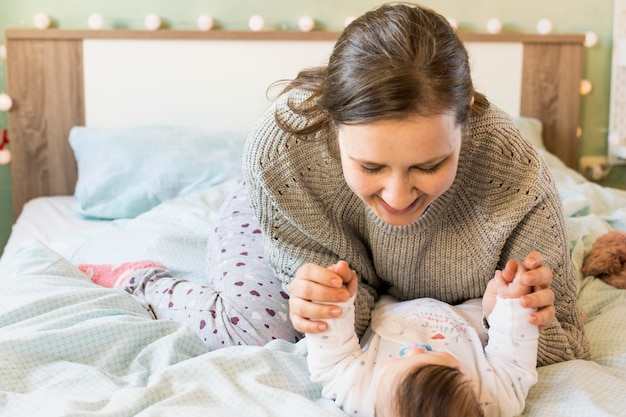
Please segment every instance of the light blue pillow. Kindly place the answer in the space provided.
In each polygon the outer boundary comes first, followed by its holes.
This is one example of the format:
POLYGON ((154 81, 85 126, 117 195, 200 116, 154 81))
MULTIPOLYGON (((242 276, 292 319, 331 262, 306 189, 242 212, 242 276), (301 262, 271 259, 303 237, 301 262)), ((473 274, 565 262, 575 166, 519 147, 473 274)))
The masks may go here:
POLYGON ((75 191, 74 211, 85 217, 105 219, 132 218, 169 199, 199 191, 223 182, 241 173, 241 158, 245 134, 241 132, 220 132, 210 133, 197 129, 168 126, 146 126, 115 128, 93 128, 76 126, 71 130, 69 140, 78 165, 78 179, 75 191))
POLYGON ((542 131, 543 129, 542 122, 536 118, 519 116, 513 118, 514 123, 521 132, 536 148, 546 150, 543 142, 542 131))

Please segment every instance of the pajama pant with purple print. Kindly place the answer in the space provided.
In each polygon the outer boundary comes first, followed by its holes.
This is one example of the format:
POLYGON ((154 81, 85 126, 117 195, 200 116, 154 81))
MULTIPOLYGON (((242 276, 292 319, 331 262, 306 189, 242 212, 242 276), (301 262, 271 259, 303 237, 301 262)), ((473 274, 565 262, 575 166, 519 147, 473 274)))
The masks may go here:
POLYGON ((206 265, 207 285, 174 278, 168 271, 160 269, 142 269, 134 273, 125 288, 153 313, 156 318, 185 323, 196 332, 210 350, 236 345, 262 345, 273 339, 283 339, 294 343, 303 336, 292 327, 288 312, 288 295, 284 292, 281 282, 263 259, 263 236, 249 203, 245 187, 241 185, 222 206, 219 222, 209 237, 206 265))

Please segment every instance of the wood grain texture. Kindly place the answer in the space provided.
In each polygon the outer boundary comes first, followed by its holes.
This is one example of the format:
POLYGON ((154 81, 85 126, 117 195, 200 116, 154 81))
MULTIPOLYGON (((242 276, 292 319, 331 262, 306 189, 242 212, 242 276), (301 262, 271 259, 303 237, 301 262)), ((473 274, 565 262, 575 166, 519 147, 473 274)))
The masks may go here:
MULTIPOLYGON (((108 39, 154 39, 217 40, 249 40, 253 41, 266 40, 296 40, 300 41, 333 40, 339 38, 340 32, 332 31, 314 31, 310 32, 288 31, 262 31, 258 32, 246 31, 228 31, 214 30, 205 32, 194 30, 160 30, 156 31, 138 30, 104 30, 100 31, 88 30, 50 29, 44 31, 37 29, 6 29, 5 36, 12 39, 53 39, 57 40, 108 39)), ((536 34, 502 33, 496 34, 459 32, 459 37, 465 42, 518 42, 526 44, 536 43, 541 44, 582 44, 585 35, 573 34, 556 34, 542 35, 536 34)))
POLYGON ((82 40, 61 41, 32 39, 28 40, 8 40, 7 45, 7 69, 8 93, 13 99, 13 107, 9 113, 9 130, 12 154, 11 177, 14 218, 19 215, 25 202, 39 196, 72 194, 77 178, 76 163, 68 141, 68 135, 72 126, 84 124, 84 105, 82 55, 82 40))
POLYGON ((576 134, 578 126, 580 113, 580 96, 579 92, 582 70, 582 60, 583 48, 582 44, 525 44, 524 49, 522 81, 523 86, 520 111, 522 115, 539 118, 543 123, 543 133, 544 143, 547 149, 559 157, 567 166, 576 169, 578 164, 578 139, 576 134))
POLYGON ((88 30, 49 29, 44 31, 37 29, 6 29, 5 34, 6 38, 20 39, 80 40, 85 39, 123 39, 127 40, 148 39, 187 40, 249 40, 253 41, 272 40, 292 40, 303 41, 336 40, 341 32, 327 31, 300 32, 296 31, 261 31, 257 32, 247 31, 228 31, 214 30, 210 31, 184 30, 159 30, 155 31, 143 30, 104 30, 100 31, 88 30))

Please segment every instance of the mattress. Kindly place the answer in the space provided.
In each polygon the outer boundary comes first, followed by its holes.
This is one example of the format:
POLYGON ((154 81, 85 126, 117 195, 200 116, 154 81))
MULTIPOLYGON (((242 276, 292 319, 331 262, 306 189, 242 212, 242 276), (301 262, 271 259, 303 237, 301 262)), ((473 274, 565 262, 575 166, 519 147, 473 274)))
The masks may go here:
POLYGON ((61 238, 65 236, 72 236, 72 240, 86 238, 106 228, 111 221, 91 219, 87 219, 78 215, 72 209, 74 196, 48 196, 36 198, 25 204, 22 212, 13 226, 8 241, 0 258, 0 266, 21 247, 37 240, 53 248, 59 253, 63 253, 69 246, 69 242, 61 238))

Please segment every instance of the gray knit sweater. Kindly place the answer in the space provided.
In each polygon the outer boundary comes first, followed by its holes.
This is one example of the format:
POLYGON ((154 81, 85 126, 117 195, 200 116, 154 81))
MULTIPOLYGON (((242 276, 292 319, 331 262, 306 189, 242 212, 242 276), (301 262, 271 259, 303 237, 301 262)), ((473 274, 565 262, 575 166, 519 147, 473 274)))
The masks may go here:
POLYGON ((508 115, 493 106, 482 117, 471 119, 464 137, 456 179, 450 189, 432 203, 423 215, 413 223, 405 226, 392 226, 383 222, 352 192, 344 181, 339 158, 334 147, 312 137, 295 136, 280 129, 275 122, 275 110, 293 126, 304 126, 308 121, 291 111, 287 104, 288 100, 300 101, 308 94, 295 89, 277 100, 249 135, 244 152, 244 176, 252 204, 264 232, 266 259, 283 283, 290 283, 301 264, 311 262, 326 266, 344 259, 356 270, 361 281, 356 306, 356 327, 360 335, 368 325, 377 294, 388 293, 403 300, 421 297, 430 297, 452 304, 482 296, 496 269, 502 269, 508 259, 523 260, 530 251, 540 251, 553 274, 552 288, 555 293, 556 320, 541 331, 537 363, 541 365, 589 356, 588 344, 583 333, 583 317, 577 303, 577 290, 573 267, 569 257, 568 243, 560 199, 550 172, 531 144, 521 136, 508 115))

